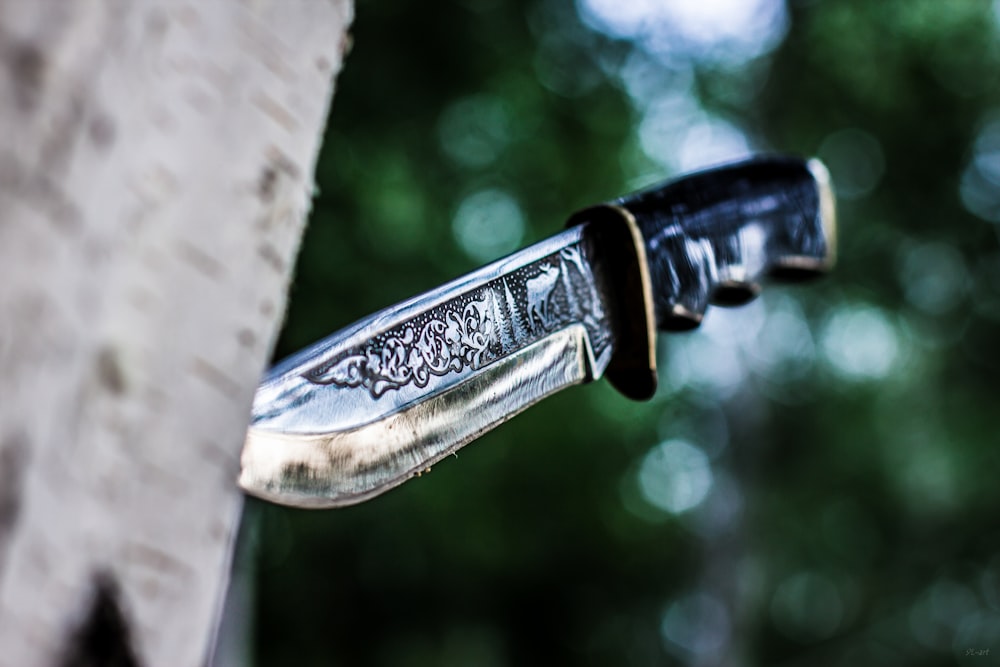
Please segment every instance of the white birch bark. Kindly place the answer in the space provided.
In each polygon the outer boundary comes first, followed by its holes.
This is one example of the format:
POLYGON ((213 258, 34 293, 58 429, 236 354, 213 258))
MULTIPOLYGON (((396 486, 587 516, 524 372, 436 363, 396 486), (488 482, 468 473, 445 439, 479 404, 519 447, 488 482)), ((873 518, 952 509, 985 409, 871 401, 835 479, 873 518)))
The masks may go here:
POLYGON ((89 665, 117 657, 124 664, 179 666, 204 664, 220 608, 241 500, 234 482, 251 399, 283 313, 288 280, 313 189, 312 173, 336 73, 341 66, 352 8, 348 0, 0 0, 0 666, 89 665))

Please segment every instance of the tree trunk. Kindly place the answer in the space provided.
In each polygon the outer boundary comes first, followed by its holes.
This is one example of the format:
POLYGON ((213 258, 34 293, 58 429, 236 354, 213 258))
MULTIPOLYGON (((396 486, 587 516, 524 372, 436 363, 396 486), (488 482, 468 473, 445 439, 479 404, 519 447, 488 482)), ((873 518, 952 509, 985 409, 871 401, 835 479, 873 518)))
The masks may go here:
POLYGON ((0 0, 0 423, 0 665, 203 665, 219 613, 241 501, 235 482, 252 394, 271 348, 283 310, 289 276, 312 193, 314 163, 352 12, 350 0, 104 0, 0 0))

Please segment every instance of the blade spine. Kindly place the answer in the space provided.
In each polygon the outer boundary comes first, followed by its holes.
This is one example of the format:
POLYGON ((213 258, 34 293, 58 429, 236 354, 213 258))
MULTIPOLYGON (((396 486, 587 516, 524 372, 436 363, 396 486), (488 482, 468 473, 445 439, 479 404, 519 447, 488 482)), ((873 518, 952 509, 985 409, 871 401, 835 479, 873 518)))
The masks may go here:
MULTIPOLYGON (((578 323, 559 330, 502 360, 486 374, 478 374, 463 381, 443 394, 429 397, 387 417, 351 429, 317 434, 285 433, 274 430, 251 428, 244 448, 239 485, 250 494, 287 505, 318 508, 346 506, 359 503, 392 489, 445 458, 486 433, 548 397, 570 386, 595 379, 594 354, 586 327, 578 323), (497 385, 488 375, 514 376, 503 365, 522 367, 525 359, 540 351, 545 352, 548 347, 553 355, 558 352, 574 355, 580 368, 579 373, 573 380, 560 383, 555 382, 545 391, 534 394, 522 392, 510 393, 514 397, 527 399, 513 404, 503 404, 501 416, 484 419, 480 425, 449 443, 440 451, 362 492, 336 496, 291 489, 281 486, 272 490, 255 478, 276 479, 264 472, 251 478, 249 470, 255 467, 251 459, 260 446, 266 446, 265 439, 272 438, 272 444, 282 441, 298 444, 295 454, 305 448, 317 456, 319 448, 328 448, 332 441, 365 436, 365 431, 378 424, 391 420, 405 424, 410 413, 433 409, 433 405, 421 408, 424 404, 447 401, 449 395, 470 387, 479 398, 487 398, 497 385)), ((347 476, 356 479, 365 474, 364 470, 377 468, 380 460, 362 470, 350 470, 347 476)), ((280 465, 307 465, 303 456, 296 461, 293 456, 284 458, 280 465)), ((418 450, 422 443, 412 449, 396 450, 389 454, 390 460, 418 450)), ((547 363, 543 368, 549 373, 561 367, 547 363)), ((449 441, 436 431, 432 439, 441 437, 444 442, 449 441)), ((566 368, 573 367, 567 358, 562 358, 566 368)))

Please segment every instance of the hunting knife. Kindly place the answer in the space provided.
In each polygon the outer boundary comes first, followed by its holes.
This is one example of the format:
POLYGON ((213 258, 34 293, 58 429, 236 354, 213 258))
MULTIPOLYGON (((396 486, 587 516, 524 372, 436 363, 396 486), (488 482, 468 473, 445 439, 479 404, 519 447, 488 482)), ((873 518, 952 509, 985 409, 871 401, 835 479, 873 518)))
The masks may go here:
POLYGON ((764 156, 695 173, 573 214, 564 231, 440 287, 369 316, 279 363, 265 375, 256 394, 241 460, 240 486, 247 492, 280 504, 318 508, 344 506, 367 500, 427 471, 430 466, 533 404, 566 387, 606 377, 622 394, 636 400, 650 399, 656 390, 655 332, 686 330, 699 325, 708 304, 741 305, 757 296, 762 277, 799 279, 823 273, 833 265, 835 253, 834 199, 827 170, 819 161, 783 156, 764 156))

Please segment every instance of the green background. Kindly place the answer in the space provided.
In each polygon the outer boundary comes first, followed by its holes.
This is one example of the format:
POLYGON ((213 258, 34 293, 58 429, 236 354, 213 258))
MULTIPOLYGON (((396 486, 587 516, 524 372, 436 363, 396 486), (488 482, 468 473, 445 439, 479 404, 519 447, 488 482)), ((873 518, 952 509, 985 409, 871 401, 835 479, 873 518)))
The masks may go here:
POLYGON ((828 163, 839 191, 839 262, 832 276, 807 286, 768 286, 760 300, 740 310, 711 312, 700 331, 660 337, 661 390, 650 403, 629 403, 603 382, 568 390, 523 414, 435 467, 432 473, 360 506, 321 513, 248 502, 239 569, 252 591, 250 655, 256 665, 811 665, 980 665, 1000 663, 1000 451, 997 430, 1000 324, 1000 31, 997 4, 972 0, 750 2, 757 14, 736 3, 439 0, 433 3, 360 1, 352 49, 339 80, 317 176, 317 193, 277 358, 379 309, 557 231, 571 211, 687 170, 760 150, 818 155, 828 163))

